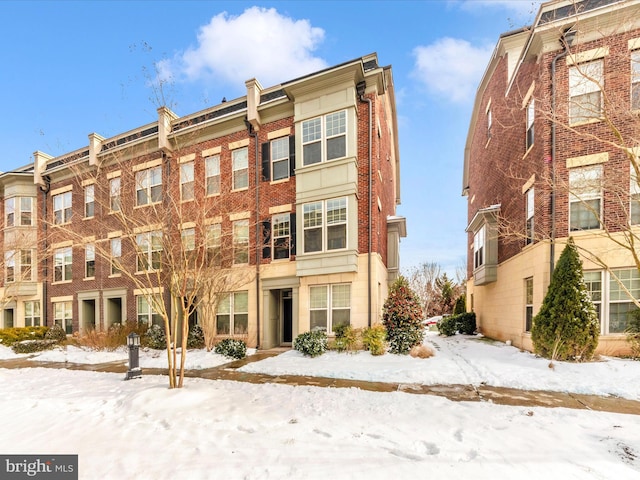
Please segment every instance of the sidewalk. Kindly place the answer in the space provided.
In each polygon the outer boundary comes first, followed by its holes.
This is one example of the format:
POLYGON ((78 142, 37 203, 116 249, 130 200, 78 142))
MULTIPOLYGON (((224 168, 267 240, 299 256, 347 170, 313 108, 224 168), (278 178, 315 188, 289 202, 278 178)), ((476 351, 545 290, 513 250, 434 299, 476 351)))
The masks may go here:
MULTIPOLYGON (((186 377, 245 382, 257 384, 277 383, 298 386, 310 386, 330 388, 358 388, 364 390, 378 392, 398 392, 441 396, 453 401, 482 401, 502 405, 530 407, 558 407, 640 415, 640 402, 621 398, 548 391, 530 391, 501 387, 466 385, 462 384, 440 385, 431 385, 377 382, 321 377, 286 375, 272 375, 237 371, 242 365, 277 355, 282 351, 263 351, 241 360, 235 361, 213 368, 186 371, 186 377)), ((23 358, 0 361, 0 368, 63 368, 74 370, 104 372, 125 374, 128 369, 126 360, 99 364, 85 364, 33 361, 23 358)), ((166 369, 143 368, 143 375, 166 375, 166 369)))

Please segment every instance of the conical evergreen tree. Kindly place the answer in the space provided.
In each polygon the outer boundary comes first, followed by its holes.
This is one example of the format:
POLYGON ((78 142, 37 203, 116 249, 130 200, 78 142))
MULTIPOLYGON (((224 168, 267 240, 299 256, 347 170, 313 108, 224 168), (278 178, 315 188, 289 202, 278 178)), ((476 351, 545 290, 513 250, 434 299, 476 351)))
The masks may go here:
POLYGON ((531 334, 535 352, 543 357, 555 360, 564 360, 587 361, 591 359, 597 346, 600 328, 597 314, 584 281, 582 266, 575 243, 570 238, 557 263, 546 295, 540 310, 534 318, 531 334))
POLYGON ((387 331, 387 337, 389 344, 389 352, 399 354, 407 354, 412 347, 422 343, 424 332, 424 327, 421 322, 422 310, 419 298, 415 292, 411 289, 406 279, 400 275, 390 288, 388 297, 383 308, 383 323, 387 331))

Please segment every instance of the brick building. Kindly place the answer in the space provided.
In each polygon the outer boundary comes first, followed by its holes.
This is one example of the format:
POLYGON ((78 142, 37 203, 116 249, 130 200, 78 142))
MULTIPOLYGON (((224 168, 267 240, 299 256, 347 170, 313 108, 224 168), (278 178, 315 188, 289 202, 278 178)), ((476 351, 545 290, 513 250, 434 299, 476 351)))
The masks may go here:
POLYGON ((640 277, 633 246, 640 222, 637 195, 640 191, 633 167, 638 165, 640 123, 637 113, 640 108, 640 1, 595 0, 571 1, 558 0, 542 3, 533 26, 501 35, 477 92, 464 155, 463 193, 468 199, 468 290, 471 308, 476 312, 479 329, 485 334, 531 351, 531 323, 543 300, 556 262, 570 236, 576 241, 583 260, 585 279, 599 314, 601 329, 598 354, 625 354, 628 350, 624 333, 631 313, 636 307, 628 293, 640 299, 640 277))
MULTIPOLYGON (((247 95, 181 118, 167 108, 158 108, 158 120, 109 139, 90 133, 88 146, 55 158, 36 151, 30 185, 41 248, 38 291, 34 293, 42 305, 42 324, 61 324, 69 333, 91 329, 104 330, 113 324, 135 319, 149 323, 157 322, 158 309, 165 308, 178 320, 180 300, 170 287, 182 277, 175 265, 188 261, 199 280, 225 273, 224 281, 212 282, 209 291, 224 290, 214 313, 200 308, 189 313, 189 322, 198 323, 212 319, 219 336, 238 335, 251 345, 263 348, 289 344, 296 335, 315 327, 328 329, 345 321, 359 328, 379 321, 388 283, 397 276, 399 265, 399 240, 406 232, 405 219, 395 214, 400 200, 399 153, 392 68, 378 66, 377 56, 373 54, 265 89, 255 78, 246 82, 247 95), (202 259, 209 271, 192 267, 202 259)), ((18 313, 14 325, 24 324, 18 313)))

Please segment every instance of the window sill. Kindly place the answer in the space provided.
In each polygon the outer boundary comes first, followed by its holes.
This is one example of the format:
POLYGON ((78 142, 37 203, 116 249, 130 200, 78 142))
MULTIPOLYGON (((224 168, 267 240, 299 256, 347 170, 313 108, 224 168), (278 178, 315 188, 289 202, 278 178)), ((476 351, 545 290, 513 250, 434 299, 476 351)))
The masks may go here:
POLYGON ((289 181, 290 179, 290 177, 285 178, 276 180, 274 180, 270 181, 270 185, 275 185, 285 183, 289 181))
POLYGON ((85 277, 84 276, 83 281, 91 281, 95 280, 95 276, 91 277, 85 277))
POLYGON ((141 205, 136 205, 132 208, 137 209, 138 209, 146 207, 153 206, 161 204, 161 203, 159 200, 158 202, 154 202, 141 205))
POLYGON ((571 127, 575 127, 603 122, 604 118, 593 118, 591 119, 578 122, 573 122, 569 121, 569 126, 571 127))
POLYGON ((107 277, 109 278, 119 278, 123 275, 121 274, 112 274, 107 277))
POLYGON ((243 188, 233 189, 232 188, 231 193, 238 192, 248 191, 249 189, 249 187, 241 187, 243 188))
POLYGON ((108 215, 121 214, 121 210, 110 210, 108 213, 108 215))
POLYGON ((60 281, 55 281, 50 284, 52 285, 58 285, 69 284, 73 282, 73 280, 64 280, 60 281))
POLYGON ((208 194, 204 197, 209 198, 218 197, 222 194, 219 192, 218 193, 208 194))
POLYGON ((181 199, 181 203, 195 202, 195 198, 190 198, 192 199, 181 199))
POLYGON ((91 216, 89 217, 83 217, 82 221, 91 220, 95 218, 95 216, 91 216))

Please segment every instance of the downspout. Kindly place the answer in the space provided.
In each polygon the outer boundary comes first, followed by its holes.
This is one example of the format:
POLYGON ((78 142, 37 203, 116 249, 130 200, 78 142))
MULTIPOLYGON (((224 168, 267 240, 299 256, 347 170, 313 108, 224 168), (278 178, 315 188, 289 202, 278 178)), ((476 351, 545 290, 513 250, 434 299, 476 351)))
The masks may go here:
POLYGON ((372 115, 372 102, 370 98, 365 98, 364 95, 366 88, 366 81, 363 80, 356 85, 356 89, 360 102, 368 102, 368 223, 368 239, 367 262, 367 288, 368 310, 368 327, 371 327, 372 307, 372 288, 371 284, 372 276, 372 201, 372 115))
POLYGON ((259 245, 261 244, 260 229, 259 227, 260 223, 259 201, 260 169, 258 134, 249 121, 245 119, 245 123, 247 127, 249 136, 254 138, 255 158, 255 180, 256 184, 255 191, 255 212, 256 216, 255 239, 255 251, 256 273, 255 291, 256 297, 256 317, 257 339, 256 349, 260 349, 260 273, 260 262, 261 258, 259 245))
POLYGON ((42 177, 44 184, 40 186, 40 190, 42 193, 42 218, 43 240, 43 247, 42 251, 46 253, 43 257, 42 262, 42 297, 43 305, 41 306, 42 324, 43 326, 47 326, 47 315, 48 309, 47 292, 48 270, 47 252, 48 248, 47 233, 47 195, 50 189, 50 178, 46 175, 42 177))
POLYGON ((558 54, 553 58, 551 67, 552 87, 552 114, 551 137, 551 200, 550 204, 551 210, 550 254, 550 282, 553 275, 555 264, 555 247, 556 225, 556 203, 555 199, 556 195, 556 77, 556 64, 558 60, 567 56, 569 52, 568 48, 572 43, 576 32, 568 28, 563 34, 561 40, 563 51, 558 54))

